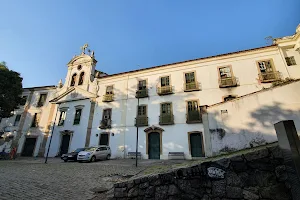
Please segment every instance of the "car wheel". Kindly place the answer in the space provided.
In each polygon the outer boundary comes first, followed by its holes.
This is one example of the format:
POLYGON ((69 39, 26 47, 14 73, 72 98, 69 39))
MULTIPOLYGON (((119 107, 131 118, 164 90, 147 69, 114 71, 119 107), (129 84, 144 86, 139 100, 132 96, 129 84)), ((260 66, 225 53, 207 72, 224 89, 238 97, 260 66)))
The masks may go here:
POLYGON ((109 160, 111 156, 109 153, 106 157, 106 160, 109 160))
POLYGON ((64 162, 67 162, 69 160, 64 160, 64 162))
POLYGON ((90 161, 93 162, 97 161, 96 160, 96 157, 94 156, 93 155, 90 161))
POLYGON ((80 163, 82 163, 82 161, 77 161, 80 163))

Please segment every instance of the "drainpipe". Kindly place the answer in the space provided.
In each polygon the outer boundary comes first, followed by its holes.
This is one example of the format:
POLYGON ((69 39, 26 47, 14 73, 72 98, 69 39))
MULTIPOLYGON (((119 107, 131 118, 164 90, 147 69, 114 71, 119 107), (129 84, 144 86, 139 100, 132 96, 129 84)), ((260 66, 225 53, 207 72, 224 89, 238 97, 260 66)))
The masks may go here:
POLYGON ((58 112, 59 106, 61 104, 58 104, 55 117, 52 130, 51 133, 51 135, 48 147, 46 156, 45 160, 45 164, 47 164, 47 161, 50 148, 52 139, 55 126, 55 124, 58 112))

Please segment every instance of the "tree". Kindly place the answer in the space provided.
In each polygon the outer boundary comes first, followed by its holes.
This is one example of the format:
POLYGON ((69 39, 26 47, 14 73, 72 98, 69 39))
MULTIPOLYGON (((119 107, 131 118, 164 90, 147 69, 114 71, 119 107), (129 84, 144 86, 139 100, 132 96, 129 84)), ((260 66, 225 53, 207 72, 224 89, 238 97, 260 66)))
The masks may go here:
POLYGON ((13 111, 18 108, 18 107, 22 101, 22 81, 23 79, 18 72, 13 71, 8 69, 5 62, 0 62, 0 118, 6 118, 12 116, 12 111, 13 111))

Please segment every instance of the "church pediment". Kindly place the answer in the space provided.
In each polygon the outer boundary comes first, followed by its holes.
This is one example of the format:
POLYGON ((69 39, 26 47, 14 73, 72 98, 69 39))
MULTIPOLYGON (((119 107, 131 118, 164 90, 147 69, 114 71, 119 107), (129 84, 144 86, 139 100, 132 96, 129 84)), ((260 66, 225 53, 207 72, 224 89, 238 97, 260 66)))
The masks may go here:
POLYGON ((78 56, 76 56, 66 65, 71 66, 78 65, 88 63, 92 63, 93 65, 96 64, 97 61, 93 58, 95 57, 88 56, 90 55, 82 54, 78 56))
POLYGON ((90 92, 89 92, 77 87, 72 87, 63 92, 60 94, 55 98, 50 101, 52 103, 61 103, 65 102, 81 100, 86 99, 96 98, 97 96, 97 95, 90 92))

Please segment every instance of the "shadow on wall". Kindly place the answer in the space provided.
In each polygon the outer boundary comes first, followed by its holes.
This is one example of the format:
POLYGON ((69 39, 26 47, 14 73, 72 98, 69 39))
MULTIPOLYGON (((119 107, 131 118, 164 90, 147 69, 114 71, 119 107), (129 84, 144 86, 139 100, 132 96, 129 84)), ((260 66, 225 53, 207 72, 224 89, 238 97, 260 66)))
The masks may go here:
POLYGON ((216 108, 211 108, 215 110, 209 112, 209 130, 211 135, 213 155, 231 152, 247 148, 250 148, 270 143, 277 141, 277 137, 275 131, 274 124, 283 120, 294 120, 296 128, 300 131, 300 103, 286 105, 279 102, 272 102, 272 105, 264 105, 261 107, 257 106, 255 110, 250 110, 247 108, 241 108, 241 103, 237 107, 237 101, 243 101, 242 100, 235 100, 228 102, 224 105, 216 108))

